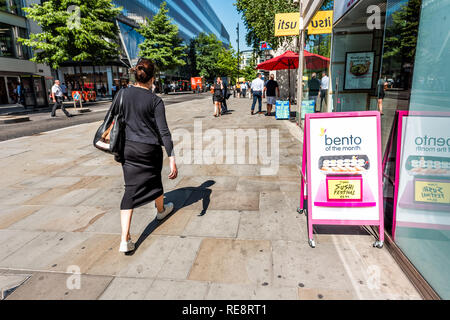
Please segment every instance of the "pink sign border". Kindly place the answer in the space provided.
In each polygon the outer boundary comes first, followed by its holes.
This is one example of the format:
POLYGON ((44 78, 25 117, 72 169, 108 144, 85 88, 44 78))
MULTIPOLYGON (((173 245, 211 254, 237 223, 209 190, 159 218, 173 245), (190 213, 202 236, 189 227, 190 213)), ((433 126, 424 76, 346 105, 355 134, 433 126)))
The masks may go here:
POLYGON ((360 112, 344 112, 322 113, 309 113, 305 115, 304 136, 302 162, 302 176, 300 204, 300 209, 304 209, 304 202, 305 198, 308 199, 307 203, 308 237, 310 242, 314 243, 313 236, 313 225, 368 225, 379 226, 379 239, 382 245, 384 241, 384 223, 383 200, 382 173, 381 140, 381 122, 380 113, 377 111, 364 111, 360 112), (379 220, 341 220, 319 219, 313 219, 312 217, 311 178, 311 165, 305 165, 311 163, 310 146, 310 119, 331 118, 344 118, 348 117, 375 117, 377 124, 377 153, 378 175, 378 196, 379 216, 379 220), (307 197, 304 196, 304 182, 307 186, 307 197))
MULTIPOLYGON (((396 163, 394 185, 394 197, 393 208, 392 231, 392 240, 395 242, 396 229, 397 225, 397 212, 398 198, 399 184, 400 174, 401 160, 402 144, 403 122, 403 118, 409 116, 443 116, 450 117, 450 112, 439 113, 430 111, 418 111, 400 110, 396 111, 398 117, 397 124, 396 154, 396 163)), ((384 159, 383 164, 383 173, 387 161, 386 159, 388 155, 386 153, 384 159)), ((416 225, 427 225, 425 224, 413 224, 416 225)))

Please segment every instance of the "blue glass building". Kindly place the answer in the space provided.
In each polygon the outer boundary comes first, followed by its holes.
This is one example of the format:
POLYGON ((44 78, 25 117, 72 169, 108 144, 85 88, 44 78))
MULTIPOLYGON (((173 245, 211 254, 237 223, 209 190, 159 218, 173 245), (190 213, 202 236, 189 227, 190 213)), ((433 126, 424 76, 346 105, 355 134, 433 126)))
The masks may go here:
POLYGON ((215 34, 219 40, 223 42, 227 48, 230 44, 230 39, 227 31, 217 15, 209 4, 207 0, 113 0, 113 3, 123 8, 123 15, 126 19, 119 19, 118 23, 121 33, 123 43, 130 60, 133 61, 138 57, 138 46, 143 40, 142 36, 137 33, 135 27, 144 22, 146 17, 151 18, 157 13, 162 2, 166 1, 169 12, 168 15, 173 19, 174 23, 178 26, 180 35, 187 44, 193 38, 202 32, 215 34))

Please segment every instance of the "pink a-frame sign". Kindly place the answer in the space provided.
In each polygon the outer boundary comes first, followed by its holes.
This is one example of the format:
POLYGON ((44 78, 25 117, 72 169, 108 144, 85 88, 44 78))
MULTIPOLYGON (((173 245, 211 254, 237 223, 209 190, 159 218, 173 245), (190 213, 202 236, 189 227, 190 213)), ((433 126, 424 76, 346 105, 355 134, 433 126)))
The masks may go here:
POLYGON ((310 246, 315 247, 313 225, 365 225, 378 226, 379 231, 378 238, 372 246, 380 248, 384 245, 384 225, 383 202, 381 136, 381 128, 380 113, 376 111, 367 111, 363 112, 312 113, 305 116, 301 179, 300 212, 306 213, 308 224, 308 237, 310 246), (343 179, 349 176, 349 172, 356 175, 353 179, 362 179, 362 199, 335 200, 327 198, 328 181, 337 177, 343 179), (357 135, 362 132, 364 136, 357 135), (337 145, 331 146, 333 142, 337 145), (351 125, 341 125, 346 123, 351 125), (322 142, 323 146, 317 142, 322 142))

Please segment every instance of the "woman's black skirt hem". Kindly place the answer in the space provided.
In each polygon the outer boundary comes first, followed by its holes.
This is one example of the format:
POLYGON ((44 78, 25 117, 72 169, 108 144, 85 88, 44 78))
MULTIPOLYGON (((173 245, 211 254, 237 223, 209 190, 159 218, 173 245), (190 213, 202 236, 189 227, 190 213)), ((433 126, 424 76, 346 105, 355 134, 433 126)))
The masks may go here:
POLYGON ((131 210, 145 205, 153 201, 164 194, 161 176, 163 161, 163 153, 160 145, 153 145, 126 140, 124 150, 124 162, 122 165, 125 183, 125 192, 120 207, 121 210, 131 210))

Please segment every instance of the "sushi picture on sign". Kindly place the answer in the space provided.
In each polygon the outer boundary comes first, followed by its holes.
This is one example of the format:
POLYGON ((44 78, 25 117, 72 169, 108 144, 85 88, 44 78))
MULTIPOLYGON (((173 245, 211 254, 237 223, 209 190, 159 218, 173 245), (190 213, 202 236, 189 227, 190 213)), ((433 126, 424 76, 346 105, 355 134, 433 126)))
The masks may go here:
POLYGON ((346 54, 344 88, 346 90, 368 89, 372 89, 372 82, 374 59, 374 52, 347 52, 346 54))

